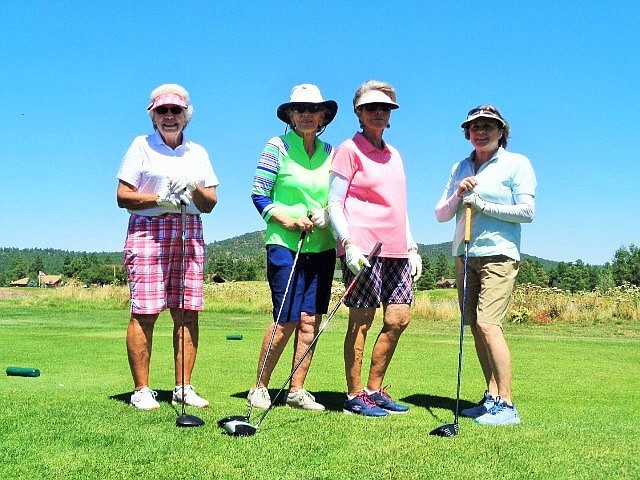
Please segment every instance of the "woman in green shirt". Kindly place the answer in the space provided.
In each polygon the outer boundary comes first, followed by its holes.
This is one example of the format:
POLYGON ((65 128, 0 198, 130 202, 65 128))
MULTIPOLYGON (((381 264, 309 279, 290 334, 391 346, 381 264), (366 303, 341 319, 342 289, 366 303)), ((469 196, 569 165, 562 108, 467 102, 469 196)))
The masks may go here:
POLYGON ((253 179, 252 201, 266 223, 267 274, 272 296, 274 321, 265 333, 259 357, 256 383, 247 396, 247 403, 257 408, 269 409, 271 401, 267 387, 272 373, 290 337, 295 333, 295 340, 293 365, 299 365, 292 377, 286 404, 292 407, 318 411, 325 409, 303 388, 313 354, 313 346, 300 363, 318 331, 322 316, 328 309, 336 256, 334 238, 330 228, 326 208, 328 198, 329 172, 334 148, 318 138, 337 113, 336 101, 324 101, 317 85, 303 84, 293 87, 289 102, 282 104, 277 110, 277 117, 288 125, 284 135, 270 138, 262 153, 253 179), (294 262, 298 249, 299 253, 293 274, 294 262))

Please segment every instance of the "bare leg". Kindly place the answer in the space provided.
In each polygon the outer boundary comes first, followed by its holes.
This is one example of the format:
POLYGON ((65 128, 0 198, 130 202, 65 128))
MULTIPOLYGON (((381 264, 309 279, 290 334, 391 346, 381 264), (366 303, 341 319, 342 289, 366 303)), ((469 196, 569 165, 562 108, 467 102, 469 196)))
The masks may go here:
MULTIPOLYGON (((323 315, 312 315, 302 312, 301 317, 295 336, 295 350, 293 358, 292 369, 299 363, 302 356, 307 350, 318 332, 320 323, 323 315)), ((315 348, 314 344, 292 377, 290 385, 290 392, 292 393, 302 388, 309 370, 315 348)))
POLYGON ((361 375, 363 354, 367 333, 373 321, 376 309, 374 308, 359 308, 349 307, 349 323, 344 343, 344 361, 348 395, 352 396, 356 395, 362 391, 361 375))
POLYGON ((384 320, 383 328, 377 338, 372 353, 371 363, 367 385, 368 391, 378 391, 382 386, 383 380, 394 353, 400 337, 406 328, 410 320, 410 305, 406 304, 390 304, 383 306, 384 320))
POLYGON ((132 314, 127 330, 126 343, 129 363, 134 383, 134 389, 138 389, 149 386, 149 369, 152 347, 152 338, 155 323, 158 317, 158 314, 148 315, 132 314))
POLYGON ((274 323, 271 323, 264 335, 258 363, 257 376, 256 378, 260 377, 260 373, 266 357, 266 362, 260 381, 256 380, 256 387, 267 387, 269 383, 271 375, 278 362, 280 357, 292 334, 298 325, 298 322, 285 322, 278 323, 277 328, 274 323), (271 351, 267 353, 272 333, 274 328, 276 328, 274 339, 271 347, 271 351))
MULTIPOLYGON (((184 384, 188 386, 191 382, 191 376, 197 353, 199 336, 198 319, 198 311, 184 310, 184 317, 184 384)), ((170 311, 174 323, 173 334, 174 366, 175 385, 182 385, 182 327, 181 309, 173 307, 170 311)))
POLYGON ((509 404, 512 404, 511 393, 511 360, 510 351, 507 344, 502 330, 499 326, 483 323, 478 323, 471 328, 473 333, 479 360, 486 378, 489 391, 495 396, 498 395, 509 404), (486 372, 490 372, 488 376, 486 372))
POLYGON ((476 324, 470 326, 473 335, 476 352, 487 386, 487 390, 494 398, 498 396, 498 387, 493 372, 486 345, 481 333, 478 329, 476 324))

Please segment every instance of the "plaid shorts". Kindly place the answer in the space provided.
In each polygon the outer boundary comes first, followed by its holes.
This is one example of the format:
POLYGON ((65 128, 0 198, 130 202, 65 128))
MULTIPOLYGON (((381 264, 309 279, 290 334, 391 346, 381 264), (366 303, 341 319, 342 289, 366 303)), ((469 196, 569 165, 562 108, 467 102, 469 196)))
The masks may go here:
MULTIPOLYGON (((372 263, 371 268, 365 270, 359 280, 343 303, 348 307, 363 308, 379 308, 382 304, 411 304, 413 300, 413 295, 410 263, 407 258, 388 258, 376 257, 372 263)), ((345 256, 340 256, 343 279, 346 288, 352 282, 355 276, 346 265, 345 256)))
MULTIPOLYGON (((182 259, 181 214, 165 214, 158 216, 143 216, 132 214, 130 217, 124 251, 124 262, 128 272, 131 300, 131 312, 138 314, 157 314, 168 308, 180 308, 182 304, 181 292, 182 282, 182 259)), ((203 272, 205 252, 200 215, 186 215, 185 245, 184 306, 186 310, 202 311, 204 307, 203 298, 203 272)))

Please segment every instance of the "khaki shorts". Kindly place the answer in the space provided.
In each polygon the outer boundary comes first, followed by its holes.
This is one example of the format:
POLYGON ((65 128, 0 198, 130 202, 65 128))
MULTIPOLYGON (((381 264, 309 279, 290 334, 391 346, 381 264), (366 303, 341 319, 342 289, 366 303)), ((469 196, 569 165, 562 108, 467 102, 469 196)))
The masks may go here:
MULTIPOLYGON (((466 311, 464 315, 465 324, 472 325, 478 322, 501 326, 510 302, 520 262, 502 255, 484 257, 468 257, 466 311)), ((462 300, 464 269, 464 257, 456 257, 456 278, 460 308, 462 308, 462 300)))

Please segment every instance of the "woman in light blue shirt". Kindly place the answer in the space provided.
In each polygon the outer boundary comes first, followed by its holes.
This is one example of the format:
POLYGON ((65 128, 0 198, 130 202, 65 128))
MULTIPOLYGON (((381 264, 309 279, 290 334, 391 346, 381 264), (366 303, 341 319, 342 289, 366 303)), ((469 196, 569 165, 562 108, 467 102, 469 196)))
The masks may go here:
POLYGON ((465 205, 472 205, 471 236, 468 248, 467 287, 465 322, 471 328, 479 361, 488 388, 477 406, 462 411, 461 415, 475 418, 477 423, 492 425, 519 424, 520 418, 511 397, 511 355, 504 336, 502 322, 508 308, 518 270, 520 255, 521 224, 531 222, 533 218, 536 181, 535 174, 527 157, 506 151, 510 129, 509 124, 494 105, 485 104, 471 110, 462 125, 465 137, 475 146, 473 152, 464 160, 454 165, 443 195, 435 209, 438 222, 446 222, 456 216, 456 228, 452 248, 456 261, 456 274, 459 300, 461 305, 464 268, 464 243, 465 205))

